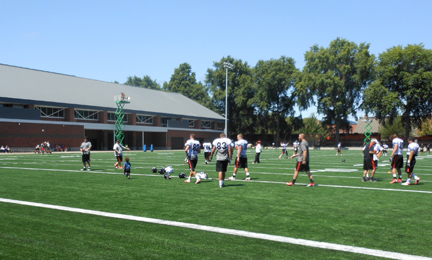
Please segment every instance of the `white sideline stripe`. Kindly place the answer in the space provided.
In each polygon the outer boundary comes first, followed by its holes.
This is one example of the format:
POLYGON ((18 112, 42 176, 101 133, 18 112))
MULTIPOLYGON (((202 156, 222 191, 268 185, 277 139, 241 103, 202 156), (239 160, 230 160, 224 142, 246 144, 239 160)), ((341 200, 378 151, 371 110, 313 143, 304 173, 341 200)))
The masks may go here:
POLYGON ((432 258, 406 254, 373 249, 322 242, 314 241, 310 240, 293 238, 266 234, 232 229, 215 227, 181 222, 164 220, 144 217, 90 210, 47 204, 0 198, 0 202, 23 205, 57 210, 80 213, 99 216, 128 220, 171 226, 198 230, 218 233, 250 238, 266 240, 285 243, 331 250, 341 251, 394 259, 413 260, 425 259, 432 260, 432 258))
MULTIPOLYGON (((374 190, 387 191, 408 192, 421 193, 432 194, 432 191, 410 190, 393 189, 385 188, 362 187, 352 186, 335 185, 323 184, 317 184, 317 186, 324 187, 344 188, 357 189, 374 190)), ((31 170, 42 171, 52 171, 73 172, 77 173, 84 172, 88 172, 86 171, 75 170, 55 169, 51 169, 29 168, 7 167, 0 166, 0 168, 13 169, 31 170)), ((280 184, 284 184, 287 182, 266 181, 262 181, 252 180, 247 182, 255 183, 269 183, 280 184)), ((119 174, 123 175, 123 172, 105 172, 101 171, 93 170, 92 173, 99 173, 106 174, 119 175, 119 174)), ((135 176, 156 177, 163 177, 163 175, 143 174, 130 174, 135 176)), ((296 185, 306 185, 308 184, 302 183, 296 183, 296 185)), ((245 180, 232 180, 235 181, 241 181, 245 182, 245 180)), ((172 176, 173 178, 178 177, 176 176, 172 176)), ((323 175, 319 177, 324 177, 323 175)), ((213 177, 209 179, 214 179, 213 177)), ((339 176, 334 176, 337 177, 339 176)))

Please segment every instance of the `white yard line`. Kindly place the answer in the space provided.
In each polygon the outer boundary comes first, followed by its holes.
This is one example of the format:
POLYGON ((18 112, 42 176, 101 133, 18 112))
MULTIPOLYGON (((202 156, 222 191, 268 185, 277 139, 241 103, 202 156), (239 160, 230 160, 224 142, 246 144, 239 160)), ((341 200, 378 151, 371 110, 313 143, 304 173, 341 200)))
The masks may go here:
POLYGON ((155 224, 171 226, 211 232, 231 235, 278 242, 324 249, 329 250, 333 250, 360 254, 393 259, 416 260, 427 259, 432 260, 432 258, 406 254, 373 249, 323 242, 273 235, 246 231, 202 225, 181 222, 142 217, 122 214, 91 210, 76 208, 54 205, 16 200, 0 198, 0 202, 37 207, 86 214, 106 217, 120 219, 136 221, 155 224))

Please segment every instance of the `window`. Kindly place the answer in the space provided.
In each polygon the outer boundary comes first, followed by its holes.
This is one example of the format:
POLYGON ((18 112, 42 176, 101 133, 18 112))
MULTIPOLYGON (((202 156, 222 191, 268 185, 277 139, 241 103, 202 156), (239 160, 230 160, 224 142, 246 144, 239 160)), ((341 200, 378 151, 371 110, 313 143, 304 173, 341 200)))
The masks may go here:
MULTIPOLYGON (((112 121, 113 122, 117 121, 117 117, 115 113, 113 112, 108 112, 107 117, 108 117, 108 121, 112 121)), ((128 114, 125 114, 123 120, 123 122, 128 122, 128 114)))
POLYGON ((183 120, 184 122, 188 122, 190 128, 194 128, 195 126, 195 120, 186 119, 183 120))
POLYGON ((162 126, 166 127, 167 125, 167 121, 170 120, 171 120, 171 118, 163 117, 161 119, 161 126, 162 126))
POLYGON ((83 110, 75 109, 75 119, 84 120, 98 120, 99 118, 99 111, 85 110, 83 110))
POLYGON ((138 114, 136 115, 137 121, 137 123, 148 124, 153 124, 153 116, 143 115, 138 114))
POLYGON ((217 124, 218 130, 223 130, 224 128, 224 124, 223 123, 219 123, 217 124))
POLYGON ((212 122, 210 121, 201 121, 201 128, 211 128, 212 124, 212 122))
POLYGON ((64 112, 65 108, 49 107, 45 107, 35 106, 35 109, 39 110, 41 114, 41 117, 50 118, 64 118, 64 112))

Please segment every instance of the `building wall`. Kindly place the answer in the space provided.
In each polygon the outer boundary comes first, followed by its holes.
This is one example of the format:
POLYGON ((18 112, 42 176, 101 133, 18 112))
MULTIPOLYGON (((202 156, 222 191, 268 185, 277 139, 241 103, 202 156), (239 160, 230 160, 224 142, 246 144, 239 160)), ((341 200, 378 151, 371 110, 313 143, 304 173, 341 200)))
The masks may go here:
POLYGON ((20 123, 0 122, 0 145, 9 145, 12 149, 15 147, 34 147, 42 142, 49 141, 52 147, 55 148, 56 144, 61 145, 65 145, 68 147, 79 147, 83 141, 84 135, 84 126, 66 125, 42 124, 26 123, 20 123))

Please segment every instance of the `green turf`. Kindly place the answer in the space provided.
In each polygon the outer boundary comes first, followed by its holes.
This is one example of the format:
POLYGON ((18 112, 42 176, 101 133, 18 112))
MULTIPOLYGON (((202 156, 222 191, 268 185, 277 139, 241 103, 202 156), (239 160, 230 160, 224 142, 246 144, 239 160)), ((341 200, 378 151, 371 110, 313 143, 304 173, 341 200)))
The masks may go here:
MULTIPOLYGON (((375 183, 361 181, 362 156, 360 151, 344 151, 344 157, 336 157, 334 151, 311 151, 311 168, 315 182, 322 185, 314 188, 306 188, 307 175, 301 174, 295 187, 286 187, 285 182, 292 180, 294 160, 278 158, 280 150, 265 149, 261 157, 261 164, 251 164, 254 154, 251 149, 248 154, 252 181, 226 181, 226 187, 219 189, 217 180, 204 180, 198 185, 184 183, 182 179, 165 180, 161 175, 153 174, 150 168, 172 165, 176 175, 181 171, 188 173, 188 166, 183 163, 184 151, 127 152, 132 164, 132 175, 130 180, 124 177, 122 171, 114 168, 114 157, 112 153, 92 153, 92 171, 81 172, 80 154, 68 153, 59 153, 51 155, 25 155, 13 154, 0 156, 0 198, 20 200, 169 220, 326 242, 432 257, 430 247, 432 234, 431 203, 432 194, 381 190, 368 190, 324 186, 331 185, 358 187, 372 187, 397 190, 432 191, 432 171, 429 166, 432 156, 420 155, 415 171, 422 179, 420 185, 404 187, 399 184, 389 184, 392 175, 387 173, 389 163, 383 157, 376 176, 379 181, 375 183), (343 170, 356 170, 349 173, 343 170)), ((233 259, 373 259, 375 257, 261 240, 145 223, 4 203, 0 202, 0 258, 13 259, 233 259)), ((206 166, 201 154, 196 171, 205 171, 213 178, 217 178, 214 162, 206 166)), ((244 171, 239 169, 237 180, 245 179, 244 171)), ((229 166, 227 177, 231 176, 233 167, 229 166)))

